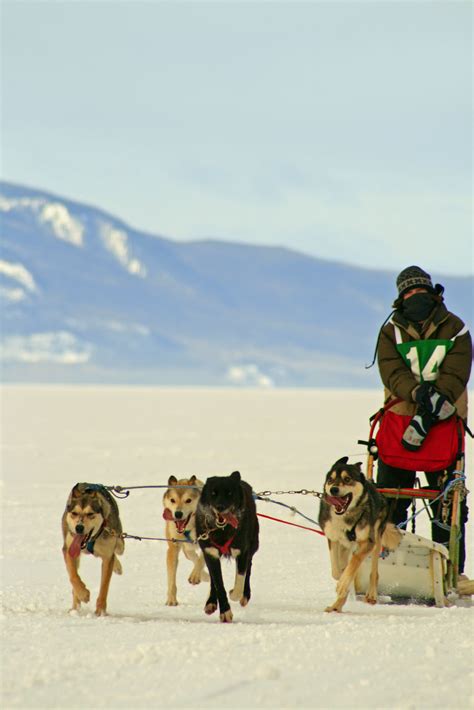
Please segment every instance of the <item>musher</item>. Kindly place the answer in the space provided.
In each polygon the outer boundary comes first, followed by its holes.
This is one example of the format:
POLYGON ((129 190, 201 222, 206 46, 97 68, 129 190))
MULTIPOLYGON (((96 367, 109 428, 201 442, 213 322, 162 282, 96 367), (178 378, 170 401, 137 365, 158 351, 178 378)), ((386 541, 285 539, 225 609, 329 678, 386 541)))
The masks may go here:
MULTIPOLYGON (((409 266, 400 273, 396 281, 398 296, 393 305, 394 311, 389 321, 380 331, 378 345, 378 365, 385 392, 385 403, 398 398, 403 400, 389 410, 396 415, 409 415, 408 425, 401 430, 399 442, 407 453, 421 451, 429 431, 431 440, 436 437, 438 424, 456 415, 467 423, 467 389, 473 357, 471 336, 463 321, 445 308, 443 297, 444 287, 439 284, 433 285, 430 275, 418 266, 409 266)), ((379 487, 395 488, 400 487, 413 488, 417 472, 409 467, 388 465, 379 453, 377 483, 379 487)), ((455 460, 446 469, 425 473, 430 488, 442 491, 453 476, 455 460)), ((431 505, 434 516, 432 527, 432 540, 448 545, 450 530, 439 526, 440 500, 431 505)), ((465 498, 461 504, 461 537, 459 547, 459 573, 463 573, 465 560, 465 524, 469 515, 465 498)), ((391 518, 396 524, 403 523, 407 518, 410 499, 395 500, 391 518)))

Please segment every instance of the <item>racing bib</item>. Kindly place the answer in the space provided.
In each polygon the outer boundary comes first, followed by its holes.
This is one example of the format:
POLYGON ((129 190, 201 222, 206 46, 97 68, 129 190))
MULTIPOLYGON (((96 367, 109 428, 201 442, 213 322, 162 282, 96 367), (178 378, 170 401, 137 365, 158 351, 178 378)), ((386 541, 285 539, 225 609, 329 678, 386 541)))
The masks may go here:
POLYGON ((454 340, 428 340, 409 341, 405 343, 399 342, 396 346, 398 351, 418 382, 432 382, 436 380, 438 376, 439 368, 447 354, 454 344, 454 340))

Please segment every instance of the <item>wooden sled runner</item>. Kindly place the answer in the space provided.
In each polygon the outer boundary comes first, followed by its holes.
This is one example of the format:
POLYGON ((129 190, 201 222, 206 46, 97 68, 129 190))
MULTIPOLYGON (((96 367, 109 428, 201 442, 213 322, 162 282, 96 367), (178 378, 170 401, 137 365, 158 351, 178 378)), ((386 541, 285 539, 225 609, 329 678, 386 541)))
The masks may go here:
MULTIPOLYGON (((379 560, 379 576, 378 591, 381 596, 390 596, 393 600, 402 599, 415 600, 419 602, 434 603, 438 607, 444 607, 446 603, 445 582, 449 561, 449 552, 445 546, 410 532, 403 532, 403 538, 398 548, 379 560)), ((362 564, 356 577, 355 584, 356 594, 365 594, 368 588, 371 562, 369 556, 362 564)))
MULTIPOLYGON (((460 419, 455 419, 451 428, 456 431, 456 446, 449 465, 455 464, 454 479, 450 489, 451 503, 449 546, 444 545, 410 532, 403 532, 403 538, 398 548, 379 560, 379 594, 390 596, 393 600, 408 599, 434 604, 439 608, 450 604, 462 595, 472 595, 474 591, 474 580, 459 580, 459 547, 461 507, 461 497, 465 494, 464 481, 464 453, 465 433, 464 422, 460 419)), ((367 478, 373 481, 373 467, 383 440, 373 433, 385 414, 398 400, 393 400, 373 417, 368 441, 358 441, 368 447, 367 478)), ((438 490, 394 488, 390 489, 378 488, 386 498, 406 498, 414 500, 432 501, 444 494, 438 490)), ((355 588, 357 595, 367 592, 371 565, 369 556, 363 561, 355 581, 355 588)), ((413 458, 408 465, 400 467, 410 470, 430 470, 421 465, 414 465, 413 458)), ((398 451, 396 456, 404 456, 402 452, 398 451)))

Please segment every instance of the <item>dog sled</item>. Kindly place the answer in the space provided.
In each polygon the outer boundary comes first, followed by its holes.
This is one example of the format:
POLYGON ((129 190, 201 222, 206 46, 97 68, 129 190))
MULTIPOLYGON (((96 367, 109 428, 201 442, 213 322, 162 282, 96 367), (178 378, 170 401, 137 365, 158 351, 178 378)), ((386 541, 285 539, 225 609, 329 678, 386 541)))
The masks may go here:
MULTIPOLYGON (((410 418, 394 414, 389 410, 401 400, 392 400, 372 417, 368 441, 358 441, 368 447, 367 478, 373 480, 374 463, 381 453, 385 462, 392 466, 415 471, 443 470, 454 467, 453 478, 444 491, 421 487, 409 488, 377 488, 389 500, 403 498, 411 500, 413 512, 419 499, 431 518, 429 504, 439 500, 446 526, 449 530, 449 546, 439 543, 415 534, 416 511, 407 519, 412 521, 412 533, 402 530, 403 538, 397 549, 391 552, 385 551, 379 561, 379 594, 390 597, 393 602, 411 600, 443 607, 457 601, 461 596, 474 594, 474 582, 459 579, 459 545, 461 525, 461 500, 466 495, 464 470, 465 448, 465 424, 460 418, 454 417, 437 425, 436 438, 430 431, 420 452, 408 452, 401 444, 401 436, 410 418)), ((363 562, 355 579, 355 594, 365 594, 368 588, 371 560, 369 555, 363 562)))

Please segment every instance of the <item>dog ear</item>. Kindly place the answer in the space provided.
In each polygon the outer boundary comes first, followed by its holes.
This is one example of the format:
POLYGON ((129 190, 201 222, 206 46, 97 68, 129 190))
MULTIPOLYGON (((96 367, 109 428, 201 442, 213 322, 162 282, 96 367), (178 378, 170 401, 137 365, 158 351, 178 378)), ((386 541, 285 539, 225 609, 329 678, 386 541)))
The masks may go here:
POLYGON ((349 460, 347 456, 344 456, 338 460, 333 464, 332 468, 334 468, 338 465, 343 465, 347 464, 348 460, 349 460))
POLYGON ((177 484, 177 480, 175 476, 173 475, 171 475, 168 480, 168 486, 172 486, 176 484, 177 484))
POLYGON ((234 471, 231 475, 230 477, 232 481, 236 482, 240 482, 241 480, 241 476, 239 471, 234 471))
POLYGON ((67 502, 67 506, 70 506, 74 498, 77 498, 80 494, 80 483, 76 483, 73 487, 69 495, 67 502))
POLYGON ((101 495, 100 496, 100 504, 103 518, 106 520, 108 519, 111 513, 111 506, 109 502, 105 496, 101 495))
POLYGON ((189 484, 192 485, 194 485, 196 481, 196 477, 194 474, 189 480, 189 484))
POLYGON ((209 502, 209 497, 208 493, 209 489, 208 483, 209 479, 206 479, 206 482, 205 482, 201 492, 200 500, 199 502, 204 505, 207 505, 209 502))

